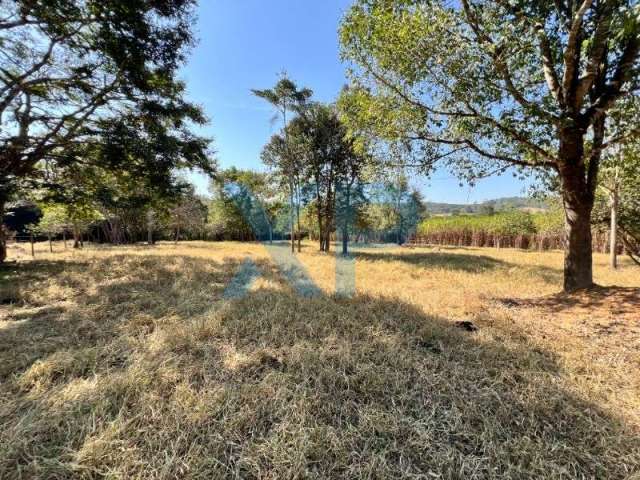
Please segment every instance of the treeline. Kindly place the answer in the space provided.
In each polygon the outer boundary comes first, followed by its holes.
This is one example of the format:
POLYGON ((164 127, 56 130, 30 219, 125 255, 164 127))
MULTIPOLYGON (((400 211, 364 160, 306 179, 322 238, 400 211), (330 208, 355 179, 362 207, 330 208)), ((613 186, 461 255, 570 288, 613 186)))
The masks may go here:
POLYGON ((74 247, 81 248, 86 241, 118 245, 142 242, 152 244, 159 240, 262 241, 301 239, 330 242, 343 240, 345 230, 351 240, 361 243, 403 243, 416 232, 416 227, 428 214, 421 193, 410 186, 407 176, 402 172, 384 179, 373 177, 370 182, 361 182, 351 191, 348 211, 341 203, 345 195, 337 186, 332 212, 325 207, 319 215, 314 183, 300 185, 300 204, 290 205, 287 191, 281 188, 282 179, 277 172, 263 172, 233 168, 217 171, 210 185, 211 198, 197 195, 192 186, 178 179, 173 182, 175 190, 171 196, 156 196, 140 193, 142 189, 120 188, 115 180, 106 188, 77 200, 35 202, 23 200, 9 204, 4 220, 9 239, 18 241, 43 240, 69 240, 74 247), (292 234, 291 217, 295 220, 292 234), (322 231, 318 218, 323 222, 322 231))
POLYGON ((151 243, 163 239, 204 239, 210 237, 207 221, 208 211, 208 199, 195 195, 192 187, 185 187, 185 191, 171 197, 163 197, 152 201, 147 198, 137 198, 135 203, 131 198, 124 198, 108 203, 99 199, 89 202, 85 200, 81 203, 36 202, 25 200, 10 203, 5 214, 4 221, 7 236, 10 241, 71 240, 75 248, 81 247, 85 241, 118 245, 145 241, 151 243))
POLYGON ((212 185, 213 197, 208 204, 208 230, 212 240, 274 240, 307 238, 319 242, 343 241, 345 230, 351 240, 361 243, 378 242, 405 242, 409 236, 415 233, 416 226, 427 214, 420 192, 410 187, 407 177, 401 174, 379 182, 361 183, 351 190, 348 209, 344 204, 344 192, 337 188, 331 212, 324 204, 319 212, 316 187, 313 182, 301 184, 298 199, 291 205, 287 190, 281 187, 282 177, 277 171, 260 172, 232 168, 220 171, 212 185))
POLYGON ((463 214, 492 214, 498 212, 510 210, 545 210, 547 207, 546 202, 542 199, 530 197, 501 197, 503 198, 494 199, 472 204, 458 204, 438 202, 427 202, 426 205, 430 213, 435 215, 440 214, 460 215, 463 214))

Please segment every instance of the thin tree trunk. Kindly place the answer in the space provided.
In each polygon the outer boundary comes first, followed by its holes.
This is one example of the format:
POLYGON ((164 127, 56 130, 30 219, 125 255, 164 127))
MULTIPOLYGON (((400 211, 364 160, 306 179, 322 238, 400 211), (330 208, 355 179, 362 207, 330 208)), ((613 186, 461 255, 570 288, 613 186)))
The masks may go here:
POLYGON ((51 233, 48 233, 48 239, 50 251, 50 253, 53 253, 52 242, 51 233))
POLYGON ((147 241, 148 245, 152 245, 153 243, 153 213, 150 209, 147 213, 147 241))
POLYGON ((342 253, 344 257, 348 255, 349 227, 350 213, 350 185, 346 189, 345 208, 343 212, 343 224, 342 253))
POLYGON ((66 251, 67 248, 67 244, 66 229, 63 229, 62 233, 63 237, 64 247, 66 251))
POLYGON ((617 228, 618 194, 617 187, 616 185, 611 193, 611 211, 610 234, 610 267, 613 269, 617 269, 617 228))
MULTIPOLYGON (((293 188, 293 184, 290 178, 289 186, 290 184, 290 233, 291 249, 291 253, 294 254, 295 252, 295 248, 294 225, 294 216, 293 195, 294 197, 293 188)), ((286 123, 285 125, 285 131, 286 129, 286 123)))
POLYGON ((318 233, 319 247, 321 252, 325 251, 324 240, 324 225, 323 218, 321 197, 320 192, 320 187, 319 176, 316 171, 314 180, 315 180, 316 199, 316 203, 318 224, 318 233))
POLYGON ((295 187, 296 197, 296 214, 297 230, 296 234, 297 238, 297 245, 298 253, 302 252, 301 251, 301 235, 300 212, 300 205, 301 201, 300 199, 301 195, 300 192, 300 188, 297 183, 295 187))
POLYGON ((34 238, 33 233, 30 233, 30 239, 31 249, 31 253, 32 257, 35 257, 34 244, 34 238))
POLYGON ((0 198, 0 264, 6 260, 7 254, 7 241, 4 224, 3 222, 4 218, 5 206, 5 202, 4 198, 0 198))
POLYGON ((80 246, 79 239, 79 232, 77 227, 75 225, 73 231, 74 243, 73 248, 77 250, 80 246))

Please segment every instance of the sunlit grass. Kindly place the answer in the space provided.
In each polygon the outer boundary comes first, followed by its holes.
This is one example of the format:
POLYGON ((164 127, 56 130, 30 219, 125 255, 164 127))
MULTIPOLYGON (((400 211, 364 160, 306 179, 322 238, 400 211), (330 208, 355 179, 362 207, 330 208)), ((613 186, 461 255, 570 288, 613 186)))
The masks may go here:
POLYGON ((301 299, 281 277, 265 249, 258 244, 193 242, 129 247, 87 247, 79 252, 37 243, 34 262, 27 246, 11 247, 10 258, 20 260, 2 269, 0 319, 0 478, 530 478, 632 478, 640 472, 640 269, 623 260, 620 271, 608 270, 605 256, 595 255, 596 280, 600 285, 626 287, 601 291, 600 295, 549 296, 561 290, 562 253, 488 249, 358 248, 356 297, 347 300, 334 295, 335 257, 316 252, 315 245, 306 244, 300 259, 325 296, 301 299), (224 300, 224 290, 247 257, 263 272, 244 299, 224 300), (460 320, 472 321, 480 329, 472 334, 454 326, 460 320))

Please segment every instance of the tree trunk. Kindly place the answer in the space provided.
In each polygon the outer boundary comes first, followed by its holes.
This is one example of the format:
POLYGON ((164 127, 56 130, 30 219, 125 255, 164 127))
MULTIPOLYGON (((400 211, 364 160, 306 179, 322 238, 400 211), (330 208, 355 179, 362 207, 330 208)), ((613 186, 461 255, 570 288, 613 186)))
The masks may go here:
POLYGON ((64 247, 66 251, 67 248, 67 244, 66 229, 63 229, 62 233, 63 237, 64 247))
POLYGON ((318 202, 318 212, 317 217, 318 215, 318 220, 319 236, 318 234, 319 242, 319 247, 321 252, 325 251, 324 242, 324 233, 322 217, 322 213, 320 208, 320 204, 318 202))
POLYGON ((79 229, 75 226, 74 225, 73 233, 74 241, 73 248, 76 249, 80 248, 80 236, 79 229))
POLYGON ((342 244, 342 255, 347 257, 348 253, 349 230, 350 214, 351 214, 350 207, 350 186, 347 186, 346 191, 345 203, 345 207, 343 211, 343 221, 342 244))
POLYGON ((30 235, 31 253, 32 257, 35 257, 34 244, 34 237, 32 232, 30 235))
POLYGON ((617 188, 614 188, 611 194, 611 212, 610 235, 610 267, 613 269, 617 269, 617 224, 618 196, 617 188))
POLYGON ((563 200, 565 212, 566 244, 564 266, 564 291, 569 292, 579 289, 589 288, 593 286, 592 262, 592 247, 591 216, 593 205, 593 197, 588 191, 585 180, 584 167, 564 166, 560 171, 563 187, 563 200))
MULTIPOLYGON (((558 173, 561 181, 565 218, 566 241, 564 265, 564 291, 568 292, 593 287, 591 215, 593 208, 601 149, 594 147, 590 155, 588 167, 585 159, 584 142, 585 131, 572 125, 560 130, 558 173)), ((597 128, 594 124, 594 143, 600 145, 603 131, 603 123, 599 120, 597 128)))
POLYGON ((331 232, 330 223, 327 225, 325 225, 325 252, 330 252, 331 244, 331 232))
POLYGON ((299 190, 299 186, 296 186, 296 210, 297 228, 297 232, 298 244, 297 242, 298 253, 302 252, 301 251, 301 236, 300 213, 300 197, 301 195, 299 190))
POLYGON ((154 211, 150 210, 147 213, 147 241, 148 245, 153 245, 154 242, 153 237, 153 212, 154 211))
POLYGON ((50 251, 50 253, 53 253, 52 242, 52 240, 51 233, 48 233, 48 239, 50 251))
POLYGON ((564 280, 564 289, 568 292, 584 288, 589 288, 593 285, 592 264, 592 245, 591 224, 590 220, 591 214, 591 209, 583 207, 566 207, 567 247, 565 251, 564 280))
POLYGON ((7 254, 7 241, 4 224, 3 219, 4 221, 5 202, 4 198, 0 198, 0 264, 6 260, 7 254))
POLYGON ((293 195, 293 186, 290 181, 290 233, 291 249, 291 253, 294 254, 295 252, 295 248, 294 227, 294 218, 293 195))

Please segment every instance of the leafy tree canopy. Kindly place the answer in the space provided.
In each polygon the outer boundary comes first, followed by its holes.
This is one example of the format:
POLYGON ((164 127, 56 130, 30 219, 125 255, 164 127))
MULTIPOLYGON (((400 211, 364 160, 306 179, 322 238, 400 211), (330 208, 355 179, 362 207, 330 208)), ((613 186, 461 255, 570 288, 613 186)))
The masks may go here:
POLYGON ((353 127, 389 140, 405 142, 411 150, 418 151, 427 170, 443 159, 463 177, 472 178, 512 168, 540 167, 555 171, 560 179, 568 228, 568 246, 565 258, 565 290, 592 286, 590 215, 593 207, 602 151, 638 132, 640 25, 638 5, 635 0, 596 0, 540 2, 531 0, 463 0, 456 2, 413 0, 358 0, 344 19, 340 32, 343 57, 352 62, 353 86, 342 103, 353 127))

